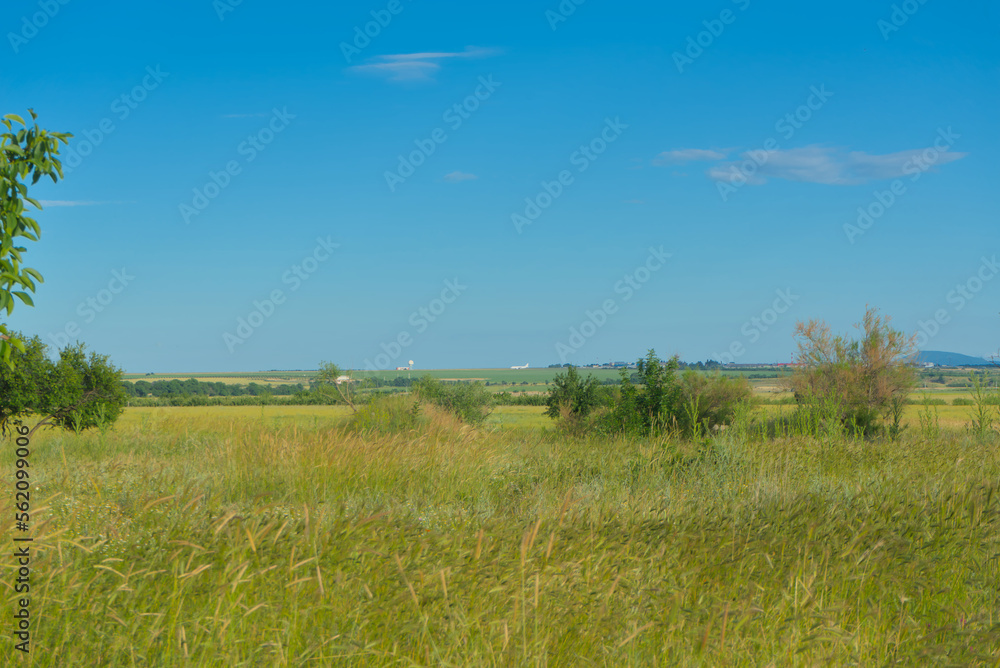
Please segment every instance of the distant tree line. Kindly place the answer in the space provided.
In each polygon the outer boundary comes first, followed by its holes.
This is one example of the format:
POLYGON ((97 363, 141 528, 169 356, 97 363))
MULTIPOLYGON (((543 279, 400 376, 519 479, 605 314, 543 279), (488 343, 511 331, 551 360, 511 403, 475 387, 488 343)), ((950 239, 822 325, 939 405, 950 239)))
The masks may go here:
MULTIPOLYGON (((727 367, 718 361, 710 359, 706 361, 686 362, 676 359, 676 369, 679 371, 708 371, 725 370, 727 367)), ((578 368, 588 368, 592 365, 583 365, 579 367, 568 362, 563 364, 551 364, 547 368, 554 368, 567 369, 571 367, 578 368)), ((767 378, 778 377, 777 373, 768 375, 750 376, 751 377, 767 378)), ((666 366, 667 361, 661 360, 661 365, 666 366)), ((616 368, 624 368, 622 367, 613 367, 616 368)), ((634 363, 631 367, 635 367, 634 363)))
POLYGON ((193 379, 183 380, 169 380, 122 382, 122 387, 129 398, 153 397, 162 398, 190 396, 226 397, 231 396, 259 396, 267 394, 278 396, 288 396, 303 392, 307 389, 303 384, 268 386, 252 382, 247 385, 232 384, 223 382, 206 382, 193 379))

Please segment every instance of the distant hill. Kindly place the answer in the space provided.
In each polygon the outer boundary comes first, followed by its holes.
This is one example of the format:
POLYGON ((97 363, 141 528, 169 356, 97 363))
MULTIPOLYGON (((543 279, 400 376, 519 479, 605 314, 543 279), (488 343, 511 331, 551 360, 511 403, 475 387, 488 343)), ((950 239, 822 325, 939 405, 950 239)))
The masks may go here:
POLYGON ((990 361, 982 358, 969 356, 957 353, 938 351, 920 351, 917 357, 918 363, 932 363, 938 366, 974 366, 991 365, 990 361))

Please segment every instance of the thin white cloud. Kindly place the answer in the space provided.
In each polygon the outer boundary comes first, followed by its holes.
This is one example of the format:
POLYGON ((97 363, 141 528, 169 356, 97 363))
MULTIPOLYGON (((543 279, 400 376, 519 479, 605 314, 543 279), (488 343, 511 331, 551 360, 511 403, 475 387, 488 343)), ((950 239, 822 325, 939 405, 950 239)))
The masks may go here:
POLYGON ((487 57, 499 53, 498 49, 472 47, 467 47, 465 51, 459 52, 425 52, 406 54, 394 54, 379 56, 382 60, 393 61, 434 60, 452 58, 466 58, 487 57))
POLYGON ((400 62, 389 62, 361 65, 351 68, 358 71, 376 74, 386 75, 388 81, 409 81, 432 80, 434 75, 440 68, 439 64, 430 62, 410 61, 402 61, 400 62))
POLYGON ((499 53, 498 49, 471 47, 467 47, 463 52, 422 52, 403 54, 390 54, 377 56, 369 63, 348 68, 360 72, 385 76, 388 81, 424 81, 433 80, 434 75, 441 69, 441 61, 451 59, 478 58, 487 57, 499 53))
POLYGON ((447 174, 443 177, 446 182, 452 183, 456 183, 469 180, 475 180, 479 178, 476 175, 459 171, 455 171, 447 174))
POLYGON ((690 148, 691 149, 677 149, 663 152, 657 155, 653 162, 654 165, 674 164, 693 161, 708 161, 721 160, 727 157, 727 153, 714 150, 690 148))
POLYGON ((753 185, 761 185, 771 178, 834 185, 856 185, 872 181, 896 178, 961 159, 968 153, 934 149, 915 149, 880 155, 857 151, 846 152, 835 148, 813 145, 799 148, 766 152, 762 150, 743 152, 738 160, 721 163, 708 169, 706 173, 713 180, 726 182, 743 181, 753 185), (929 163, 925 158, 924 153, 935 156, 929 163))

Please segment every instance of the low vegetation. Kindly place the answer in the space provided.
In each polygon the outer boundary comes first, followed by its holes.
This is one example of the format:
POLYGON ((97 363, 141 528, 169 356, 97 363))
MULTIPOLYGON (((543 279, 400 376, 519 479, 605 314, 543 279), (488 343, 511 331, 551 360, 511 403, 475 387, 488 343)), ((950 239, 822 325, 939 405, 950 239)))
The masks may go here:
POLYGON ((596 432, 608 435, 656 436, 667 435, 681 435, 694 438, 729 424, 742 406, 751 402, 752 390, 746 378, 728 378, 721 375, 703 375, 690 370, 678 377, 678 358, 662 361, 651 349, 645 358, 638 361, 635 382, 627 370, 621 370, 621 384, 613 387, 601 386, 591 375, 584 379, 572 365, 556 376, 547 401, 546 415, 559 421, 562 429, 573 434, 596 432))
MULTIPOLYGON (((1000 451, 997 436, 945 431, 933 440, 913 431, 897 441, 808 436, 765 438, 737 420, 726 433, 695 441, 658 437, 566 437, 552 430, 473 430, 432 405, 417 413, 417 430, 369 430, 347 408, 321 407, 286 417, 267 409, 133 409, 108 433, 47 432, 32 439, 34 499, 33 665, 682 665, 995 665, 1000 658, 1000 541, 1000 451)), ((5 497, 0 528, 11 533, 13 511, 5 497)), ((10 642, 0 647, 0 663, 14 663, 10 642)))

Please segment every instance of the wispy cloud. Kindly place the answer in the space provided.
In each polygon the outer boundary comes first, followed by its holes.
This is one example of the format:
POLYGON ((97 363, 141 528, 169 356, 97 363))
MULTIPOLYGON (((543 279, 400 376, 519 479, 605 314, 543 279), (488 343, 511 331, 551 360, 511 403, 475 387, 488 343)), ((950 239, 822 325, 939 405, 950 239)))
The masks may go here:
POLYGON ((708 161, 721 160, 727 157, 728 154, 716 150, 689 148, 691 149, 677 149, 660 153, 653 160, 654 165, 674 164, 695 161, 708 161))
POLYGON ((385 76, 388 81, 424 81, 433 80, 434 75, 441 69, 441 62, 450 59, 481 58, 496 55, 500 50, 488 48, 468 47, 464 51, 456 52, 422 52, 403 54, 393 54, 377 56, 369 63, 348 68, 359 72, 385 76))
POLYGON ((475 180, 479 178, 476 175, 459 171, 455 171, 447 174, 443 177, 446 182, 452 183, 456 183, 469 180, 475 180))
MULTIPOLYGON (((815 145, 785 150, 744 152, 740 160, 721 163, 709 169, 706 173, 713 180, 729 182, 746 176, 746 182, 755 185, 766 183, 769 178, 834 185, 855 185, 877 180, 897 178, 919 169, 921 158, 926 149, 915 149, 880 155, 859 151, 844 151, 840 149, 815 145), (746 160, 754 160, 755 155, 759 164, 752 174, 746 174, 750 170, 740 169, 746 160)), ((964 158, 968 153, 943 151, 938 153, 933 165, 941 165, 964 158)))

